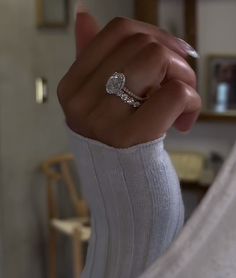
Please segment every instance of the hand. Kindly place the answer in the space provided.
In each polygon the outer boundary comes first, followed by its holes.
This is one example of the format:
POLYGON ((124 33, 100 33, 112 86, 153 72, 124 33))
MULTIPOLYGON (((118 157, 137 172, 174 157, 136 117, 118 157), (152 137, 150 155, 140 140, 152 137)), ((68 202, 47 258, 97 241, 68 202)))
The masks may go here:
POLYGON ((176 38, 152 25, 124 18, 117 18, 111 21, 101 32, 95 20, 90 14, 86 13, 77 14, 76 29, 77 53, 76 60, 59 84, 58 89, 58 97, 64 111, 67 123, 73 131, 82 135, 115 147, 123 148, 157 139, 167 132, 170 127, 174 125, 179 131, 186 131, 190 130, 197 118, 201 107, 201 99, 195 90, 196 84, 196 78, 193 71, 186 61, 187 52, 176 38), (148 95, 149 99, 138 108, 134 108, 123 102, 119 97, 106 94, 105 85, 109 77, 116 71, 124 73, 127 78, 126 86, 137 95, 142 96, 148 95))

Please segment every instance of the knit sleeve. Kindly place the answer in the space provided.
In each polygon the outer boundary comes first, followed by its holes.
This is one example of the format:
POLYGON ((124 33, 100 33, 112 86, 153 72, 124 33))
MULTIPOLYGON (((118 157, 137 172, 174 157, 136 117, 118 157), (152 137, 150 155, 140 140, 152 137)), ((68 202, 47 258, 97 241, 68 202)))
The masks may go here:
POLYGON ((168 155, 164 148, 164 137, 153 141, 123 149, 115 148, 94 140, 84 137, 69 130, 69 137, 73 153, 75 154, 77 168, 84 197, 87 201, 91 211, 92 221, 92 234, 89 244, 85 267, 82 274, 82 278, 136 278, 140 275, 166 250, 182 228, 184 217, 184 208, 178 178, 168 155))

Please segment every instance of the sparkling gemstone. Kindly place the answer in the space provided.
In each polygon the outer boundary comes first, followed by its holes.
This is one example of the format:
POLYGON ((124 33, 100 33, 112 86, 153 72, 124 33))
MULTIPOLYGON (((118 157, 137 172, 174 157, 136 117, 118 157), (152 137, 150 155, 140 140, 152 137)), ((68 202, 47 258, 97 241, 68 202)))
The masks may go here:
POLYGON ((140 105, 140 103, 138 102, 134 102, 133 105, 135 107, 139 107, 140 105))
POLYGON ((133 104, 134 103, 134 99, 131 99, 131 98, 126 102, 129 104, 133 104))
POLYGON ((122 100, 127 101, 129 98, 127 94, 122 94, 121 97, 122 100))
POLYGON ((124 74, 115 72, 108 80, 106 85, 106 89, 107 93, 112 94, 120 95, 121 90, 124 88, 125 84, 125 76, 124 74))

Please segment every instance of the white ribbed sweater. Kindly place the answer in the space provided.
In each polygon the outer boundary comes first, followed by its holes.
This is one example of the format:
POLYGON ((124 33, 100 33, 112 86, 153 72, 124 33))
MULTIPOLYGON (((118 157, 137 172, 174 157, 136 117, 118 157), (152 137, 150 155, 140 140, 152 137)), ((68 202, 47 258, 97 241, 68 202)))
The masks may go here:
POLYGON ((184 216, 183 203, 178 178, 167 153, 163 146, 164 137, 154 141, 124 149, 113 148, 95 140, 89 139, 69 131, 70 142, 75 156, 83 194, 89 205, 92 217, 92 235, 89 245, 85 268, 82 275, 83 278, 135 278, 142 274, 169 246, 180 230, 183 224, 184 216))

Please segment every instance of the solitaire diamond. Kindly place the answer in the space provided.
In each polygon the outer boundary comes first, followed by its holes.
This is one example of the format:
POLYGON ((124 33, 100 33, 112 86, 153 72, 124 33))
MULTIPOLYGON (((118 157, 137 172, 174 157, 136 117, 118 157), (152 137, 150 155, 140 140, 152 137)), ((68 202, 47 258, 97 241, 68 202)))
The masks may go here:
POLYGON ((142 98, 132 93, 129 89, 125 87, 126 78, 124 74, 122 73, 115 72, 108 80, 106 84, 106 92, 111 95, 115 95, 119 97, 120 97, 123 102, 128 104, 134 107, 134 108, 138 108, 145 99, 146 101, 146 98, 142 98))
POLYGON ((106 86, 106 90, 108 94, 114 94, 118 95, 121 92, 125 85, 125 76, 124 74, 115 72, 108 80, 106 86))

